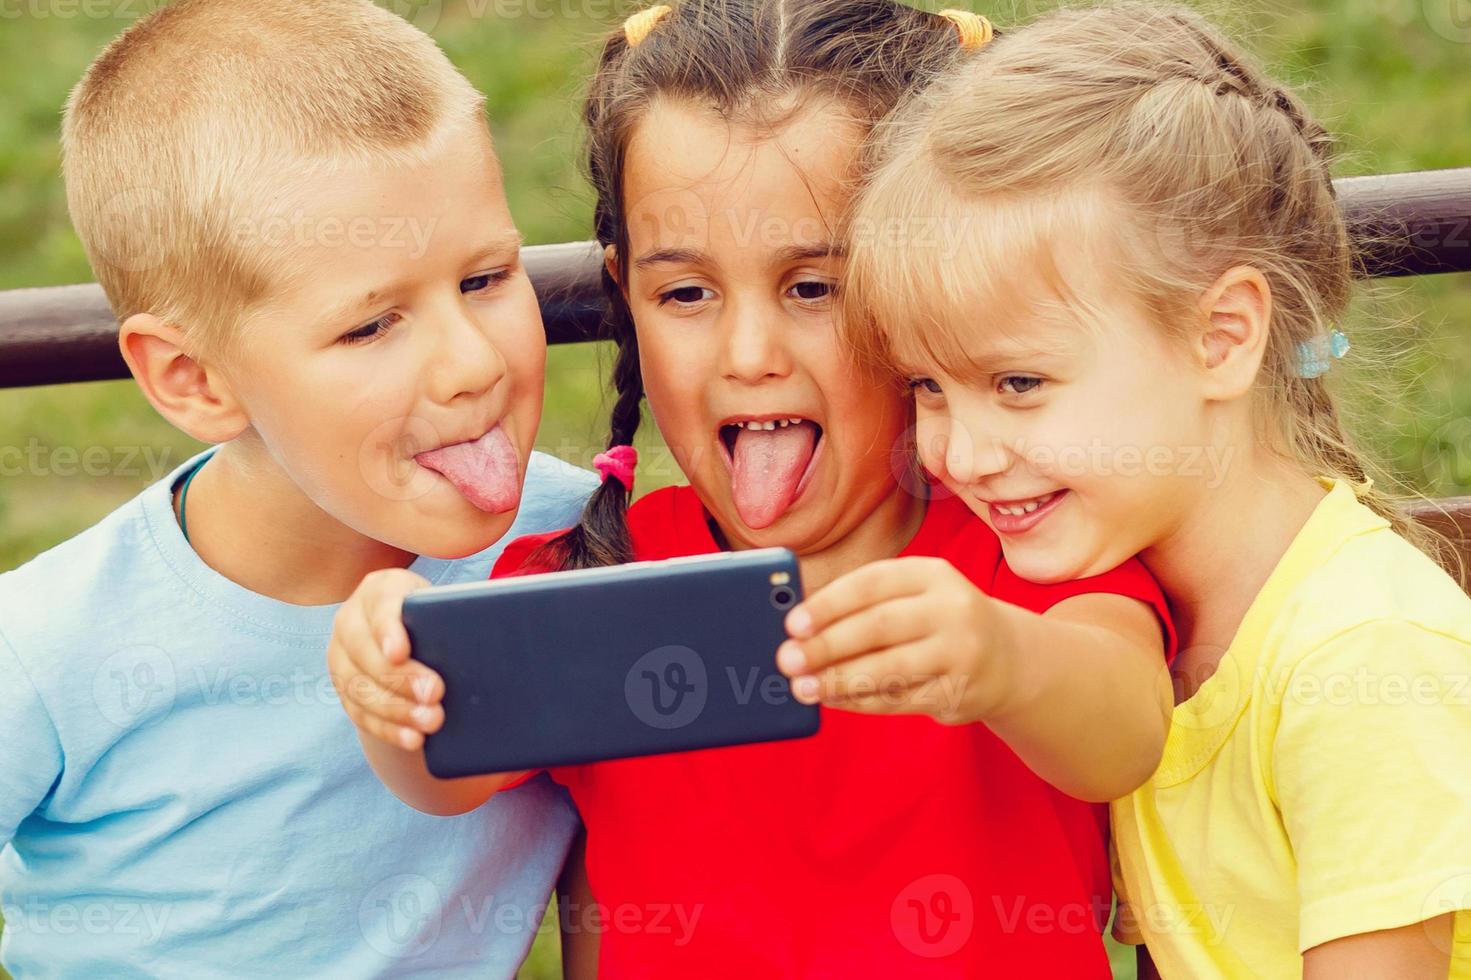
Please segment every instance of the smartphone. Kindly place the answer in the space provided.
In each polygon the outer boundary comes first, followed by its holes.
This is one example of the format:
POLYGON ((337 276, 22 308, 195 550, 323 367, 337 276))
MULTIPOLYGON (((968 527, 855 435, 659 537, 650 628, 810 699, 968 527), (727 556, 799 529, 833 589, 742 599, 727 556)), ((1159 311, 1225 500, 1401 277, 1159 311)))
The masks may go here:
POLYGON ((797 559, 788 549, 760 549, 426 589, 406 597, 402 613, 415 658, 437 671, 445 682, 444 726, 424 743, 428 770, 441 779, 810 736, 819 729, 818 708, 796 701, 775 664, 775 652, 786 636, 783 617, 802 597, 797 559))

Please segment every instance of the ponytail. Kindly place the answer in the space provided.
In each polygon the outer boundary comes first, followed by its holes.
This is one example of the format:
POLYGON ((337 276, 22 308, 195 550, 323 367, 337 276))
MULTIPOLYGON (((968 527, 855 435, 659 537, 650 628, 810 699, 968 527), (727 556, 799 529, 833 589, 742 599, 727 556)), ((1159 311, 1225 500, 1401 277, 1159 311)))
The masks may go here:
MULTIPOLYGON (((528 561, 533 565, 561 571, 624 564, 634 559, 627 521, 627 514, 633 486, 605 475, 601 485, 591 495, 576 526, 539 548, 528 561)), ((624 291, 605 267, 602 276, 606 307, 598 339, 612 340, 618 349, 611 378, 617 395, 610 417, 610 432, 605 449, 632 445, 642 420, 643 385, 637 336, 624 291)), ((617 237, 617 226, 606 209, 598 207, 597 222, 602 241, 617 237)), ((621 241, 617 253, 622 268, 621 277, 627 279, 626 245, 621 241)))

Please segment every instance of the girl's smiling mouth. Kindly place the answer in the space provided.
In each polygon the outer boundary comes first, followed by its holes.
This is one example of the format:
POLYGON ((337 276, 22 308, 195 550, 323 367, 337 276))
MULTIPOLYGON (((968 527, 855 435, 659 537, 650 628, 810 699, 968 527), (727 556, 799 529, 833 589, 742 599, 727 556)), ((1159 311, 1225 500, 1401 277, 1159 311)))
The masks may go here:
POLYGON ((1034 528, 1053 512, 1066 497, 1069 491, 1062 489, 1035 497, 1003 501, 984 501, 991 525, 999 534, 1020 535, 1034 528))
POLYGON ((719 424, 717 441, 731 478, 731 496, 741 520, 752 530, 761 530, 774 524, 801 496, 811 482, 823 445, 823 428, 817 423, 798 414, 767 414, 731 418, 719 424))

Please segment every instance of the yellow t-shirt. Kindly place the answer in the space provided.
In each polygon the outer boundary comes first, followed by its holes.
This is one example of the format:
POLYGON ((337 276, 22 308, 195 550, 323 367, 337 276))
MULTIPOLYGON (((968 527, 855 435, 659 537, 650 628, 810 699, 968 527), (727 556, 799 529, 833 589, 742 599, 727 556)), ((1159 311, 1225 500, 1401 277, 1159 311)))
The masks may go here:
POLYGON ((1450 577, 1355 498, 1349 485, 1324 483, 1329 490, 1257 596, 1214 675, 1175 710, 1162 761, 1149 783, 1111 806, 1120 910, 1114 933, 1123 943, 1145 942, 1162 977, 1192 979, 1301 977, 1303 951, 1333 939, 1412 924, 1457 910, 1452 977, 1471 977, 1471 853, 1471 602, 1450 577))

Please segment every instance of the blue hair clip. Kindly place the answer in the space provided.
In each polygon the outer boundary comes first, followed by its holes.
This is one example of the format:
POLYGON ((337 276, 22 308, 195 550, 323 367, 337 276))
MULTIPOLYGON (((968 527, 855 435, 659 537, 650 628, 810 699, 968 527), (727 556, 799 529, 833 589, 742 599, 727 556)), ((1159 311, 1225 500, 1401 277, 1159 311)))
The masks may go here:
POLYGON ((1322 377, 1330 371, 1333 361, 1344 357, 1351 348, 1348 338, 1341 330, 1335 328, 1325 334, 1297 345, 1298 361, 1297 374, 1302 379, 1314 379, 1322 377))

